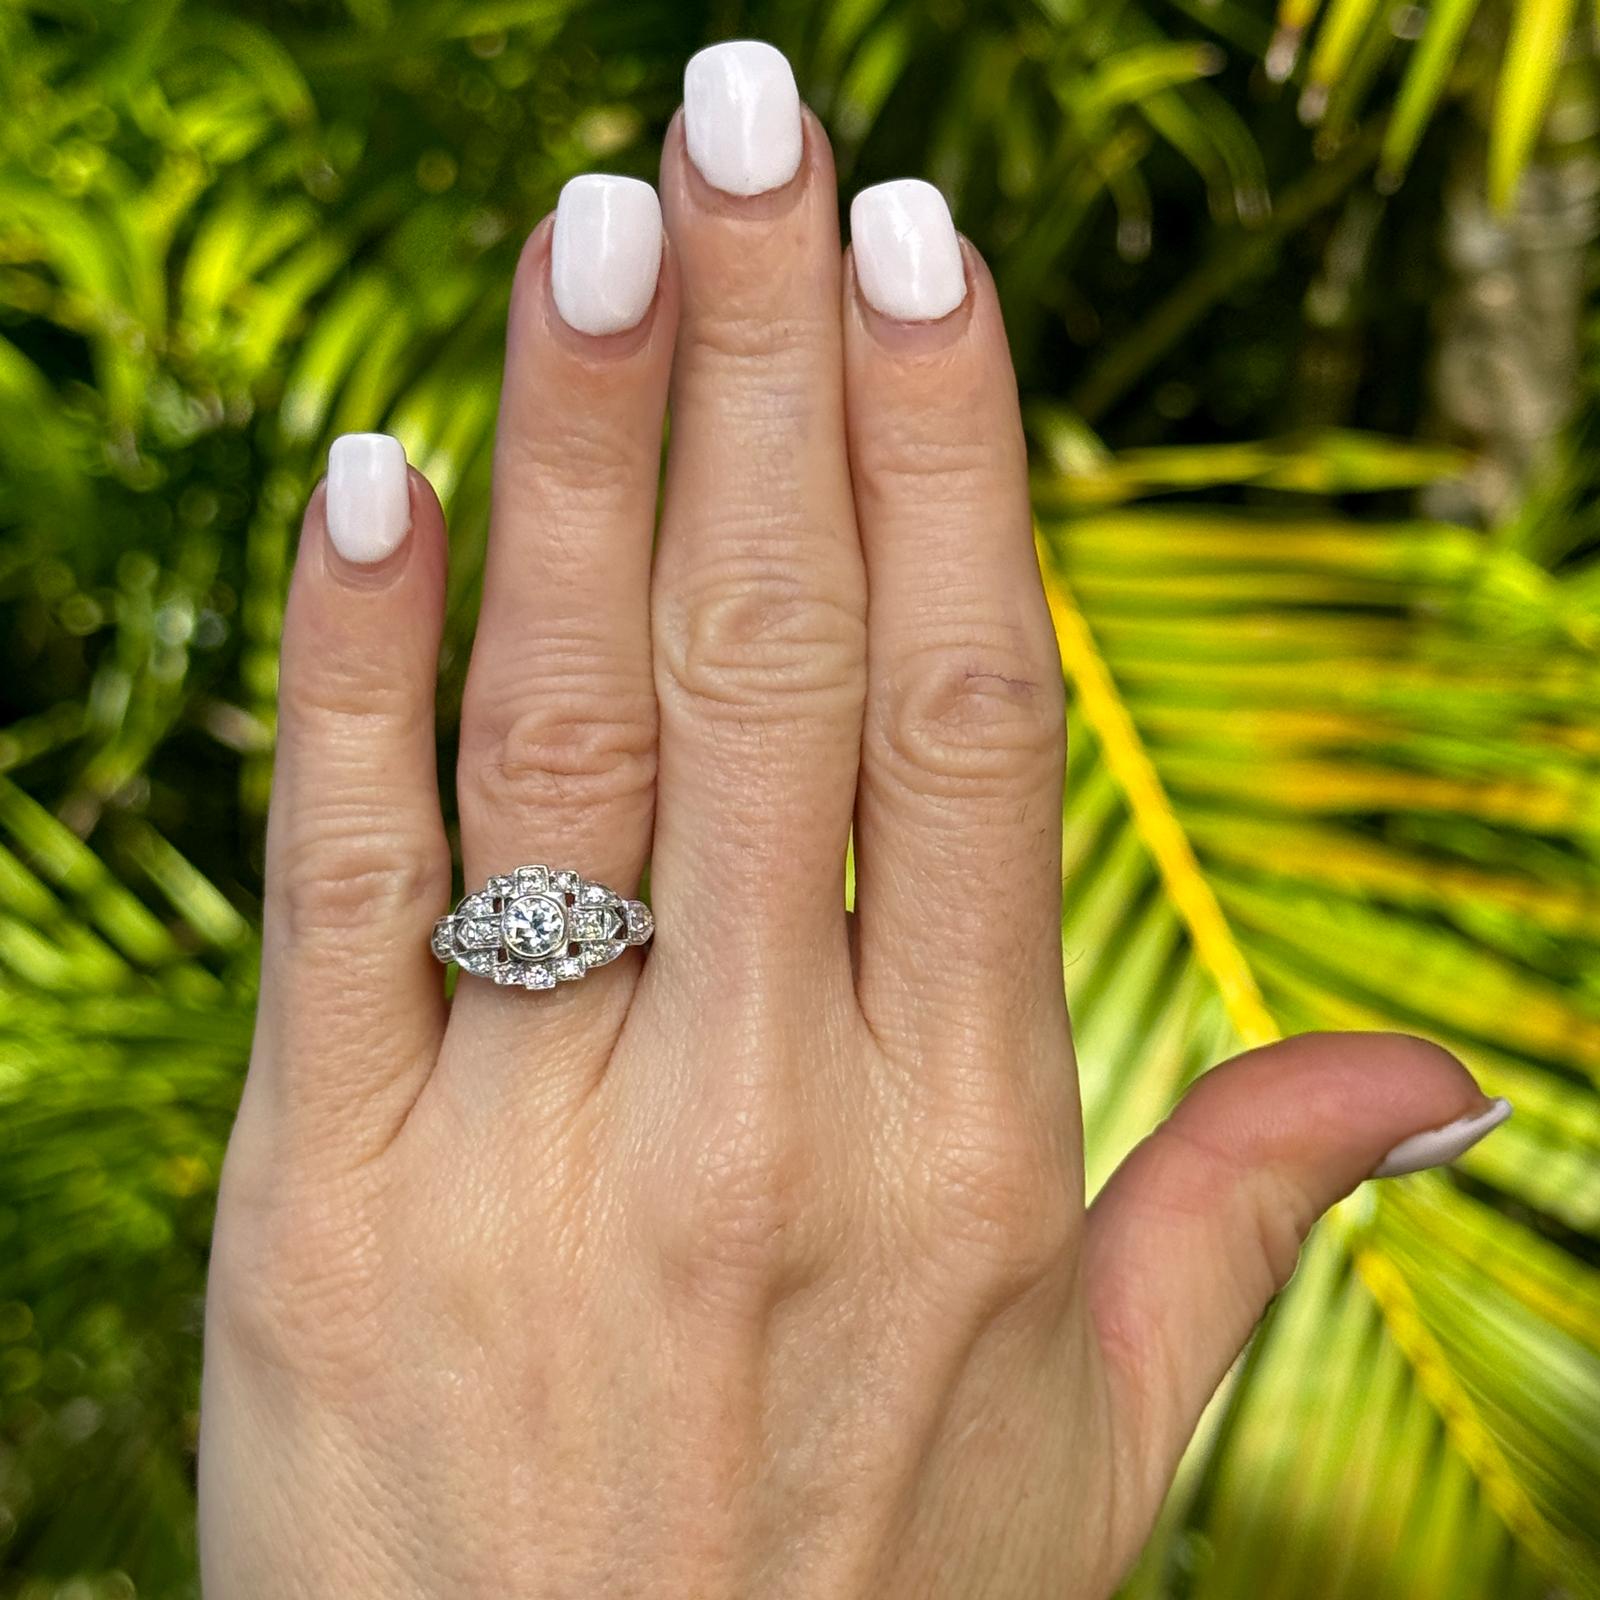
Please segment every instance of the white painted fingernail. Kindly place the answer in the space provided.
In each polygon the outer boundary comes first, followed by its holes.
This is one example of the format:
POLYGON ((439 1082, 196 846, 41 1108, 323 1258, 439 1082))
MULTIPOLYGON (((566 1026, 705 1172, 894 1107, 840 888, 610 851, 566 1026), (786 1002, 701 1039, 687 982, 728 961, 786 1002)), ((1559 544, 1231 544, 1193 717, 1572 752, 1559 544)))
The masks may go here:
POLYGON ((935 187, 918 179, 902 179, 865 189, 856 195, 851 205, 851 241, 858 284, 867 303, 884 315, 903 321, 932 321, 948 315, 962 303, 966 294, 965 271, 959 244, 946 201, 935 187))
POLYGON ((563 187, 557 205, 551 250, 551 287, 556 306, 565 323, 580 332, 592 335, 612 334, 637 325, 649 308, 655 293, 662 252, 662 226, 659 199, 651 185, 632 178, 599 174, 575 177, 563 187))
POLYGON ((800 166, 803 144, 799 96, 793 73, 785 57, 771 45, 756 41, 733 41, 703 49, 689 60, 684 75, 684 125, 688 155, 707 182, 731 195, 750 196, 781 187, 794 177, 800 166))
POLYGON ((325 508, 328 535, 337 553, 358 565, 379 562, 399 548, 411 526, 407 457, 399 439, 381 433, 354 433, 337 437, 329 451, 325 508))
POLYGON ((1511 1116, 1513 1108, 1507 1099, 1497 1098, 1481 1111, 1464 1116, 1441 1127, 1412 1136, 1394 1147, 1373 1172, 1372 1177, 1393 1177, 1448 1164, 1456 1159, 1511 1116))

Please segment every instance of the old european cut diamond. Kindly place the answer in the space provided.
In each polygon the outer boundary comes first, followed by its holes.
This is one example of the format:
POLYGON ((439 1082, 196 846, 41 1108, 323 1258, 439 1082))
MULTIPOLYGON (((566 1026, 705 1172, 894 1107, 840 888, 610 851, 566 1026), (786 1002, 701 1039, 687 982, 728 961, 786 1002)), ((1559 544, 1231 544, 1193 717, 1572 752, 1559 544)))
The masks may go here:
POLYGON ((535 959, 549 955, 565 944, 568 938, 566 911, 558 900, 546 894, 520 896, 508 904, 501 920, 506 945, 519 956, 535 959))

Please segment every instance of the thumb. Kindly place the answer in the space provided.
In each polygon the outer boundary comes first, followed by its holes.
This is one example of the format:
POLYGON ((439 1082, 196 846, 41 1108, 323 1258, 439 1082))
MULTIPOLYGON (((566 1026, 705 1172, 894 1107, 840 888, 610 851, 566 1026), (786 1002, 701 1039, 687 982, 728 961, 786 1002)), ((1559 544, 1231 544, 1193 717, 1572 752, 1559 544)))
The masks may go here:
POLYGON ((1123 1417, 1138 1429, 1142 1459, 1163 1486, 1212 1393, 1275 1293, 1287 1282, 1312 1222, 1366 1177, 1397 1175, 1451 1162, 1511 1114, 1507 1100, 1486 1100, 1465 1068, 1443 1049, 1418 1039, 1379 1032, 1300 1035, 1242 1055, 1203 1076, 1166 1122, 1127 1157, 1090 1209, 1083 1261, 1088 1302, 1123 1417))

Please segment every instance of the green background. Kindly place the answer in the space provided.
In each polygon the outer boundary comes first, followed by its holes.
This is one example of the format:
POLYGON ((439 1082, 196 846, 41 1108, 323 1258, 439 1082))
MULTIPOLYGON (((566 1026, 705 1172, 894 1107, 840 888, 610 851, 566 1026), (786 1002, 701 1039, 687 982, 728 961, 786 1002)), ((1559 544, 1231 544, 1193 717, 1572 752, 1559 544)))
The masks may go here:
POLYGON ((843 190, 910 173, 938 182, 997 273, 1025 396, 1043 554, 1072 695, 1064 932, 1094 1184, 1200 1070, 1244 1044, 1308 1026, 1409 1027, 1449 1043, 1518 1115, 1455 1170, 1367 1188, 1334 1213, 1208 1416, 1129 1594, 1192 1597, 1600 1597, 1600 537, 1594 253, 1600 185, 1592 22, 1571 0, 1284 0, 1036 0, 725 5, 515 0, 0 0, 0 1598, 193 1595, 192 1484, 202 1285, 213 1191, 251 1030, 279 621, 299 509, 338 431, 393 430, 444 496, 454 531, 440 742, 446 771, 476 600, 507 283, 520 242, 572 173, 599 168, 650 176, 687 55, 711 39, 752 34, 782 46, 835 141, 843 190))

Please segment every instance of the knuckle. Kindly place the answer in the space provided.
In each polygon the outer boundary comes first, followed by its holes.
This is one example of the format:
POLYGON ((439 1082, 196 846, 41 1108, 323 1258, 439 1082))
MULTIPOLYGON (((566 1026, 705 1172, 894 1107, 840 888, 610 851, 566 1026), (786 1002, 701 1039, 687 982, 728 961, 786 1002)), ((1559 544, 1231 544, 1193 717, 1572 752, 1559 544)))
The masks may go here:
POLYGON ((582 813, 594 808, 647 803, 653 794, 656 768, 656 710, 654 694, 632 682, 617 684, 594 672, 565 675, 565 682, 547 675, 531 692, 525 687, 506 695, 478 696, 463 723, 467 731, 461 755, 462 802, 496 811, 529 809, 582 813))
POLYGON ((762 1298, 793 1263, 811 1182, 810 1158, 798 1139, 784 1132, 784 1121, 744 1096, 741 1104, 724 1104, 712 1117, 699 1119, 687 1133, 690 1155, 659 1175, 659 1193, 652 1197, 658 1251, 669 1287, 694 1302, 734 1308, 762 1298))
POLYGON ((1065 753, 1064 693, 1059 669, 1020 649, 956 648, 921 651, 892 675, 881 698, 871 733, 891 769, 912 787, 939 792, 1011 788, 1032 784, 1060 769, 1065 753))
POLYGON ((306 1371, 323 1363, 345 1369, 367 1343, 366 1329, 381 1289, 368 1213, 360 1197, 303 1182, 285 1185, 280 1181, 273 1195, 253 1203, 241 1199, 236 1184, 219 1213, 219 1242, 208 1299, 226 1324, 230 1339, 248 1356, 273 1369, 306 1371))
POLYGON ((1287 1285, 1297 1266, 1301 1249, 1316 1217, 1301 1188, 1269 1170, 1258 1175, 1258 1190, 1251 1198, 1259 1255, 1273 1294, 1279 1292, 1287 1285))
POLYGON ((1040 1280, 1061 1267, 1073 1243, 1081 1214, 1081 1197, 1076 1194, 1058 1140, 1045 1118, 1012 1086, 991 1081, 980 1089, 968 1086, 955 1103, 931 1119, 928 1139, 918 1153, 916 1186, 924 1198, 922 1216, 936 1251, 952 1254, 998 1292, 1009 1294, 1040 1280))
POLYGON ((384 815, 380 798, 371 795, 343 808, 322 807, 301 818, 270 878, 278 925, 291 943, 313 941, 328 934, 343 935, 400 920, 414 920, 419 907, 442 910, 450 896, 451 878, 450 852, 441 832, 427 838, 411 833, 373 831, 374 819, 384 815))
POLYGON ((273 824, 273 869, 269 876, 269 900, 291 941, 350 931, 414 915, 417 904, 444 906, 451 879, 448 849, 433 798, 397 804, 391 778, 393 752, 410 749, 420 702, 415 684, 374 680, 361 662, 342 659, 336 646, 311 670, 286 671, 279 695, 282 731, 278 797, 273 824))
POLYGON ((809 705, 826 714, 860 703, 865 673, 865 614, 860 597, 827 593, 812 574, 785 573, 753 563, 725 566, 698 579, 664 615, 659 656, 664 700, 691 708, 699 716, 730 716, 743 722, 766 705, 774 718, 785 719, 809 705))
POLYGON ((829 327, 812 316, 772 306, 769 291, 764 289, 758 298, 734 294, 719 298, 716 309, 704 308, 687 330, 682 358, 690 381, 714 381, 722 388, 730 366, 752 369, 748 391, 752 398, 760 394, 765 383, 771 393, 772 363, 792 363, 796 368, 795 396, 810 393, 811 385, 799 383, 800 375, 814 370, 818 353, 831 342, 829 327))
POLYGON ((371 749, 388 732, 412 727, 420 709, 429 703, 433 683, 383 670, 359 642, 333 635, 319 642, 314 652, 286 649, 277 698, 279 719, 285 741, 324 751, 371 749))
POLYGON ((971 427, 979 404, 976 396, 940 392, 926 407, 908 408, 890 423, 869 431, 861 447, 861 472, 868 493, 888 505, 929 504, 930 489, 936 490, 936 503, 944 509, 983 506, 991 516, 999 477, 995 441, 988 431, 971 427))
POLYGON ((655 482, 656 463, 635 434, 614 419, 614 408, 602 397, 593 397, 592 409, 581 404, 545 418, 548 425, 501 435, 497 465, 513 497, 529 505, 521 514, 537 516, 539 537, 548 546, 550 559, 594 559, 595 533, 615 524, 618 506, 642 485, 655 482))
POLYGON ((1262 1302, 1288 1284, 1316 1215, 1302 1187, 1274 1166, 1244 1167, 1236 1153, 1200 1133, 1185 1116, 1182 1103, 1151 1144, 1167 1139, 1182 1158, 1157 1161, 1147 1182, 1148 1204, 1164 1223, 1175 1217, 1188 1226, 1201 1219, 1228 1216, 1240 1240, 1253 1240, 1256 1248, 1237 1251, 1229 1263, 1246 1296, 1262 1302))

